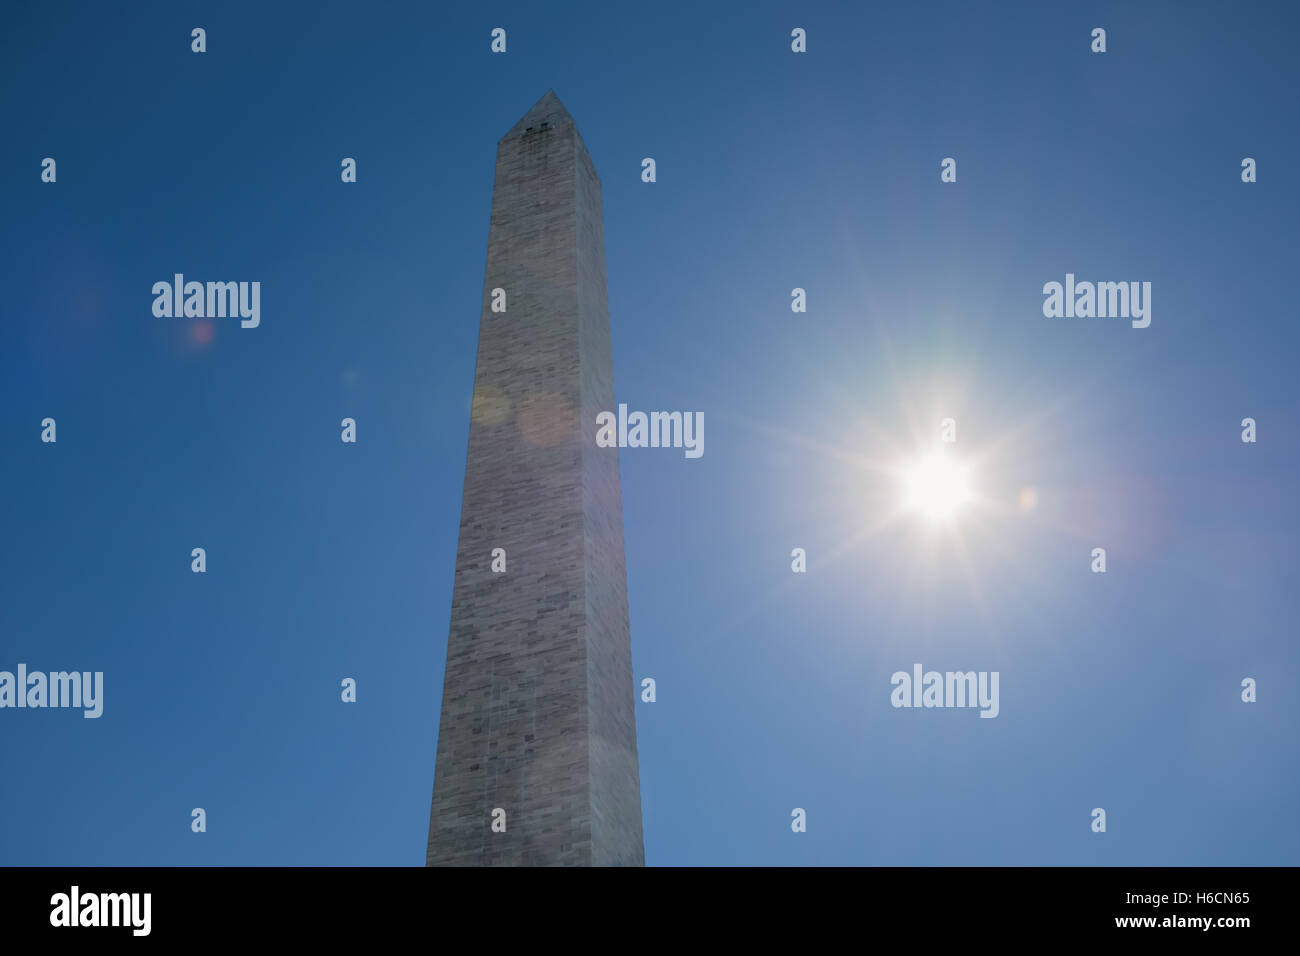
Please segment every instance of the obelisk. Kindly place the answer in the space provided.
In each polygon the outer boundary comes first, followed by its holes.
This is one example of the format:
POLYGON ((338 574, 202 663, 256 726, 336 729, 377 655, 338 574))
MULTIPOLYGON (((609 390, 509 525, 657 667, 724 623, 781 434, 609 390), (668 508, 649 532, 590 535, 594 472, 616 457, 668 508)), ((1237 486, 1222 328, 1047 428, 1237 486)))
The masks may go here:
POLYGON ((596 415, 615 409, 606 282, 600 181, 570 114, 550 91, 499 141, 426 861, 427 865, 644 865, 618 450, 596 447, 596 415))

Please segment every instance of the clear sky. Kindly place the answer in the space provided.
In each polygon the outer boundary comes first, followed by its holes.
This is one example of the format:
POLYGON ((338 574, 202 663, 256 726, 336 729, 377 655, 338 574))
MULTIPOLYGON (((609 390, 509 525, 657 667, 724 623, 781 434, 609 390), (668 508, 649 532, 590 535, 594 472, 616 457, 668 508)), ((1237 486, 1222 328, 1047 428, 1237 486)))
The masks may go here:
POLYGON ((1292 4, 670 4, 311 4, 11 4, 0 37, 0 246, 6 274, 0 373, 0 669, 104 671, 104 712, 0 709, 0 864, 423 864, 497 140, 551 87, 573 114, 602 179, 616 393, 631 409, 703 411, 706 454, 625 448, 621 460, 634 675, 657 680, 658 701, 636 705, 647 864, 1291 864, 1300 863, 1297 610, 1296 198, 1297 12, 1292 4), (948 418, 957 422, 955 453, 971 464, 976 504, 940 528, 898 513, 896 471, 948 418), (151 286, 179 271, 193 279, 261 281, 261 326, 154 317, 151 286), (891 707, 891 674, 914 666, 1000 673, 1000 713, 891 707), (1044 283, 1151 281, 1151 323, 1043 316, 1044 283), (191 548, 207 549, 207 574, 190 573, 191 548), (342 417, 357 419, 358 443, 339 441, 342 417), (359 681, 356 705, 339 701, 343 677, 359 681), (507 29, 507 53, 489 52, 491 28, 507 29), (342 157, 357 159, 358 182, 340 183, 342 157), (1107 53, 1090 53, 1090 30, 1107 29, 1107 53), (790 52, 792 28, 807 29, 807 54, 790 52), (1092 548, 1107 549, 1107 573, 1090 572, 1092 548), (807 549, 808 573, 791 572, 792 548, 807 549), (1258 161, 1258 182, 1241 182, 1242 157, 1258 161), (207 29, 207 53, 190 52, 194 26, 207 29), (193 807, 207 810, 207 833, 190 832, 193 807), (944 157, 957 160, 957 183, 939 181, 944 157), (1107 810, 1107 833, 1090 831, 1092 808, 1107 810), (1241 442, 1242 418, 1257 420, 1258 442, 1241 442), (43 418, 57 420, 57 443, 40 442, 43 418), (642 158, 657 160, 657 183, 641 182, 642 158), (57 160, 57 182, 41 183, 42 158, 57 160), (1244 677, 1258 681, 1258 702, 1240 700, 1244 677), (794 287, 807 290, 807 313, 791 312, 794 287), (794 807, 807 810, 807 833, 791 832, 794 807))

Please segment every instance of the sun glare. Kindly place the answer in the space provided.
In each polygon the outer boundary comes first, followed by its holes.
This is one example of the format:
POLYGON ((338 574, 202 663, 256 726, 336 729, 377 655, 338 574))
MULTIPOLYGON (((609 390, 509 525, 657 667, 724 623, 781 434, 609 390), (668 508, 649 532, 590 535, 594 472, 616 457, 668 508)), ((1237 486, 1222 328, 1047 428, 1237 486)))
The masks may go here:
POLYGON ((950 519, 961 511, 971 499, 968 468, 948 455, 937 451, 918 461, 903 472, 904 504, 908 510, 918 513, 932 521, 942 521, 950 519))

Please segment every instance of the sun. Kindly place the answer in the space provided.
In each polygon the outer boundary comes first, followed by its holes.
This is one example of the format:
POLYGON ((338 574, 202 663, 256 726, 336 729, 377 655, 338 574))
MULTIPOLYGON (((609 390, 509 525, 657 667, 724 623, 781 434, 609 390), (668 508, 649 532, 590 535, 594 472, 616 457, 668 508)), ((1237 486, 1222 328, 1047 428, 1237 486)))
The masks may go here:
POLYGON ((904 508, 933 522, 949 521, 966 508, 972 497, 969 468, 941 450, 930 453, 902 471, 904 508))

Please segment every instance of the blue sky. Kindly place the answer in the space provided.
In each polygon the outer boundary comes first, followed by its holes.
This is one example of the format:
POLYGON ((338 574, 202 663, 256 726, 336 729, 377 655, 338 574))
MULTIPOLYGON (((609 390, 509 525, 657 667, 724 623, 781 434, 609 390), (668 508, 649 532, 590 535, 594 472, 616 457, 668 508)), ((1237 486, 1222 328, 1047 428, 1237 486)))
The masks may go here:
POLYGON ((1294 322, 1296 15, 1290 5, 1100 4, 868 8, 861 4, 463 5, 150 4, 120 9, 53 3, 10 8, 0 44, 0 218, 7 307, 0 334, 0 669, 104 671, 104 712, 0 710, 0 864, 422 864, 428 821, 496 142, 551 87, 573 114, 602 179, 616 394, 632 408, 703 411, 706 453, 628 448, 620 454, 635 678, 656 678, 658 702, 636 705, 647 864, 1295 864, 1300 856, 1295 563, 1300 522, 1294 322), (980 505, 944 533, 897 514, 893 470, 949 415, 958 421, 957 452, 973 463, 980 505), (217 320, 210 343, 196 342, 193 321, 153 317, 151 285, 172 276, 262 282, 261 327, 217 320), (920 662, 928 669, 1000 672, 1000 714, 891 708, 889 676, 920 662), (1079 279, 1152 282, 1152 323, 1043 317, 1043 283, 1079 279), (190 548, 207 548, 208 573, 190 573, 190 548), (338 181, 343 156, 358 159, 358 183, 338 181), (358 679, 358 704, 338 701, 344 676, 358 679), (808 574, 791 574, 791 548, 808 549, 808 574), (338 441, 343 416, 358 421, 357 445, 338 441), (808 54, 789 52, 794 26, 808 30, 808 54), (208 833, 190 833, 191 808, 207 809, 208 833), (190 53, 192 27, 207 29, 208 53, 190 53), (1108 549, 1107 574, 1088 571, 1095 546, 1108 549), (941 158, 957 159, 958 182, 939 182, 941 158), (808 290, 807 314, 790 312, 791 288, 808 290), (506 55, 487 49, 496 26, 509 31, 506 55), (1258 703, 1239 700, 1242 677, 1258 680, 1258 703), (808 833, 791 833, 791 808, 807 809, 808 833), (1089 831, 1091 808, 1107 809, 1107 833, 1089 831), (1094 26, 1108 30, 1105 55, 1088 50, 1094 26), (1244 156, 1258 160, 1258 183, 1240 182, 1244 156), (1245 416, 1258 421, 1258 443, 1239 441, 1245 416), (57 419, 57 444, 39 441, 44 417, 57 419), (658 182, 640 181, 642 157, 656 158, 658 182), (57 159, 57 183, 39 181, 45 156, 57 159))

